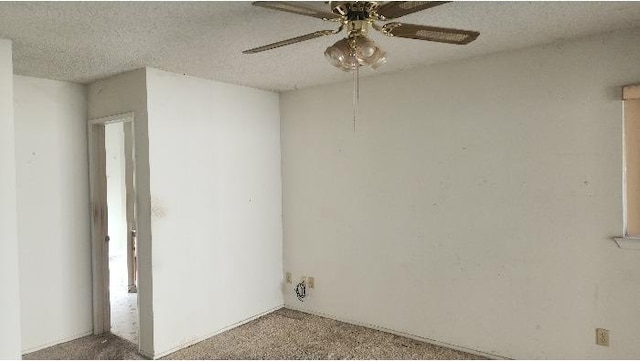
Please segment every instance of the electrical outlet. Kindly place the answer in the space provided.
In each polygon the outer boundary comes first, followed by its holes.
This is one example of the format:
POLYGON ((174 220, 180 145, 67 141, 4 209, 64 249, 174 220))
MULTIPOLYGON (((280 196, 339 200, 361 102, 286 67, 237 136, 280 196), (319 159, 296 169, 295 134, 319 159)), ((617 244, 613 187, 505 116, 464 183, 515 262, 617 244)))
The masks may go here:
POLYGON ((609 330, 604 329, 600 328, 596 328, 596 344, 598 345, 605 346, 609 346, 609 330))
POLYGON ((307 276, 307 281, 306 283, 309 288, 314 288, 314 277, 310 277, 312 276, 308 277, 307 276))
POLYGON ((286 275, 286 282, 288 283, 292 283, 292 276, 290 272, 287 272, 286 275))

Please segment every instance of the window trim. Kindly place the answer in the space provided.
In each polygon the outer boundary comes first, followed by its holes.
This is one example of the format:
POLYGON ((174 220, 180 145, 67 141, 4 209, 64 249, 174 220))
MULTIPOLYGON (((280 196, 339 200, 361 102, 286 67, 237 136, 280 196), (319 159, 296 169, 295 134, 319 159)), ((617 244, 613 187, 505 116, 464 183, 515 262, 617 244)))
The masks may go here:
POLYGON ((626 85, 622 87, 623 115, 622 134, 623 166, 623 231, 624 236, 620 237, 613 237, 614 242, 615 241, 619 248, 628 249, 640 250, 640 235, 629 235, 628 230, 628 212, 627 175, 627 160, 626 135, 627 123, 626 114, 624 114, 626 101, 635 100, 640 101, 640 84, 635 84, 633 85, 626 85))

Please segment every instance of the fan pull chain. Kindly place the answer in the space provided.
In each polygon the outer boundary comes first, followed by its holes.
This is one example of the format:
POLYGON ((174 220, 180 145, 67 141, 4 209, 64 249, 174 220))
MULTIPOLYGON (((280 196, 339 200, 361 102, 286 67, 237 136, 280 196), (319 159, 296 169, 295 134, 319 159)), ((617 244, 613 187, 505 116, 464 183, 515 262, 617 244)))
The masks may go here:
POLYGON ((355 38, 349 37, 350 58, 351 58, 353 69, 353 129, 355 134, 356 126, 356 121, 358 109, 359 99, 359 69, 360 65, 357 57, 356 42, 355 38))
POLYGON ((358 109, 359 101, 359 65, 356 65, 356 66, 353 72, 353 129, 355 133, 356 127, 356 121, 358 109))

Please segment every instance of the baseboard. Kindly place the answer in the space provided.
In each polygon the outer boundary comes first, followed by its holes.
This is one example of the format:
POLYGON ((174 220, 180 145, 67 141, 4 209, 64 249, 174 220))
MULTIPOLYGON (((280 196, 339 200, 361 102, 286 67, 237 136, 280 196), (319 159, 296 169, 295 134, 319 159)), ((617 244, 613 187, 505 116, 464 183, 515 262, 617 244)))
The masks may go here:
MULTIPOLYGON (((154 359, 158 359, 177 351, 195 344, 221 333, 242 325, 251 321, 280 309, 284 307, 284 304, 282 304, 273 308, 250 317, 225 327, 206 335, 182 344, 165 351, 159 353, 155 353, 152 358, 154 359)), ((144 355, 148 357, 150 355, 144 355)))
POLYGON ((38 351, 43 349, 63 343, 75 340, 76 339, 88 336, 93 334, 93 329, 85 332, 64 338, 44 344, 22 350, 22 355, 24 355, 38 351))
POLYGON ((384 327, 339 317, 321 312, 303 309, 285 303, 284 308, 323 317, 350 324, 364 327, 396 335, 439 346, 448 348, 486 358, 498 360, 499 359, 509 359, 502 356, 496 355, 457 345, 439 341, 404 332, 390 329, 384 327))
MULTIPOLYGON (((144 356, 154 359, 158 359, 167 355, 205 340, 216 335, 237 327, 280 309, 285 308, 322 317, 328 318, 342 322, 355 325, 369 328, 409 338, 439 346, 445 347, 483 357, 491 359, 507 359, 505 357, 480 351, 457 345, 431 339, 400 331, 398 331, 375 325, 348 319, 317 311, 302 309, 291 305, 283 304, 273 308, 237 322, 206 335, 185 343, 163 352, 152 355, 143 353, 144 356)), ((27 349, 22 350, 22 355, 24 355, 44 349, 53 346, 93 334, 93 329, 86 332, 27 349)))

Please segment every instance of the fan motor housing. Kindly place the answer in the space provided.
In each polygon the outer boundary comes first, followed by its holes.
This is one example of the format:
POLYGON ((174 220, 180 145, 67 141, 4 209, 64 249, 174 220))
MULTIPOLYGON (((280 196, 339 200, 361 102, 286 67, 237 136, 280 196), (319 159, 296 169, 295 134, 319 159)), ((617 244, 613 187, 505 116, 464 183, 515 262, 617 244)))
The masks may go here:
POLYGON ((379 2, 359 1, 330 1, 330 5, 332 12, 338 15, 343 16, 350 21, 363 20, 367 20, 373 18, 375 11, 379 6, 379 2))

